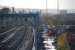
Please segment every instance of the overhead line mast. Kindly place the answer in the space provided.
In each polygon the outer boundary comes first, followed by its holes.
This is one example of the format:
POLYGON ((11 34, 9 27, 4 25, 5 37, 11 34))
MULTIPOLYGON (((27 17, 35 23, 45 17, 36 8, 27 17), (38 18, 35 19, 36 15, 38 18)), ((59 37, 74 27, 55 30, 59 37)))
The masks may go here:
POLYGON ((46 17, 48 13, 48 0, 46 0, 46 17))
POLYGON ((59 0, 57 0, 57 15, 59 12, 59 0))

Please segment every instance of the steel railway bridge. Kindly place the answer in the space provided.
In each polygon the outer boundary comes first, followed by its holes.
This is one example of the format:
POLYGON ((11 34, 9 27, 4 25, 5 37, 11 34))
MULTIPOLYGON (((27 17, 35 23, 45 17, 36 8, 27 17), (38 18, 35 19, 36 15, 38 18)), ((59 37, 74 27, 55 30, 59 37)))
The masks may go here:
POLYGON ((0 50, 32 50, 32 48, 34 45, 36 49, 37 47, 37 37, 38 33, 39 21, 39 13, 34 13, 20 14, 14 13, 16 14, 12 14, 6 13, 8 14, 0 14, 0 50), (33 34, 33 28, 35 32, 33 34))

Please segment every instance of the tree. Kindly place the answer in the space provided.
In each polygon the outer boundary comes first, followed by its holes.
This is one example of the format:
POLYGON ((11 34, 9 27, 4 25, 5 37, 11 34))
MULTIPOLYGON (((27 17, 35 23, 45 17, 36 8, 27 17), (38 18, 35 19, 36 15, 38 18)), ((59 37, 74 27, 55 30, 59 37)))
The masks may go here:
POLYGON ((1 14, 6 13, 7 13, 11 10, 9 8, 5 7, 6 8, 2 8, 0 11, 1 14))

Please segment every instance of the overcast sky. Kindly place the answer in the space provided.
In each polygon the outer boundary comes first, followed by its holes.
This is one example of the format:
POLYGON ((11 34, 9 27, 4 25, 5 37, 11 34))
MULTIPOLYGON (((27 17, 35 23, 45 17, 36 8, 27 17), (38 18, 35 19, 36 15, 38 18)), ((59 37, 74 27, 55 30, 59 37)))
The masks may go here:
MULTIPOLYGON (((0 5, 10 6, 13 7, 11 6, 18 8, 27 8, 40 9, 45 9, 46 7, 46 0, 0 0, 0 5)), ((75 0, 59 0, 59 5, 60 9, 75 9, 75 0)), ((57 7, 57 0, 48 0, 48 9, 56 9, 57 7)))

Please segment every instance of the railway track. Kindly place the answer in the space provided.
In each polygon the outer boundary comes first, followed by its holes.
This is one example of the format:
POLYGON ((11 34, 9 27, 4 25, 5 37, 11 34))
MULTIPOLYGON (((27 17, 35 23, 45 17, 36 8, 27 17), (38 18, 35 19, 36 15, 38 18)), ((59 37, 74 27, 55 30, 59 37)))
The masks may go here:
MULTIPOLYGON (((20 43, 23 43, 23 42, 26 43, 25 39, 29 38, 27 36, 32 36, 31 34, 29 35, 29 33, 26 33, 27 31, 26 30, 27 28, 24 26, 15 27, 7 31, 0 34, 0 50, 20 50, 20 49, 16 49, 19 48, 20 45, 22 46, 23 44, 20 43), (28 35, 26 36, 26 35, 28 35)), ((29 44, 33 40, 29 41, 29 44)), ((27 46, 24 46, 24 47, 27 47, 27 46)), ((32 37, 29 37, 32 38, 32 37)), ((31 47, 31 46, 30 46, 31 47)))

